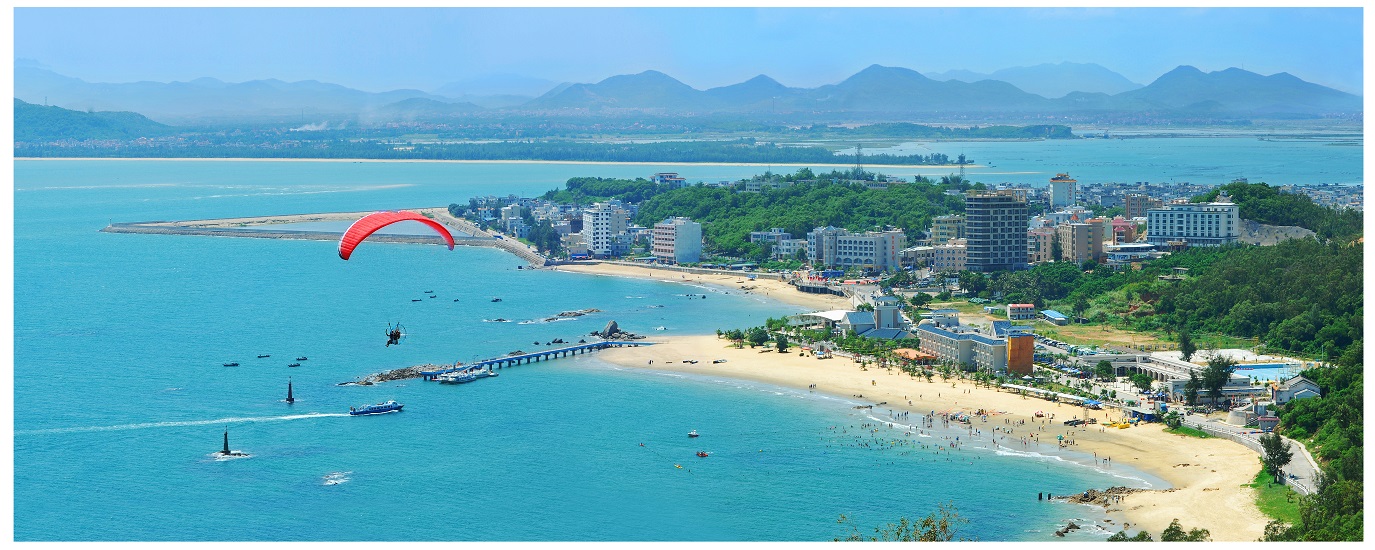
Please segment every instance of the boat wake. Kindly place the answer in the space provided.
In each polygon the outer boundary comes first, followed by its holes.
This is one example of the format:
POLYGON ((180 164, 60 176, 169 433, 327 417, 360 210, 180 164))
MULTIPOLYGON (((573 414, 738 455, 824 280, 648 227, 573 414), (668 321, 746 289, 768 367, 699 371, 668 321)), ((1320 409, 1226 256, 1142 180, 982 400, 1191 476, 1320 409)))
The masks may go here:
POLYGON ((16 430, 13 435, 33 435, 71 433, 114 431, 174 427, 217 425, 237 423, 268 422, 333 417, 345 417, 350 415, 344 413, 312 413, 308 414, 264 417, 233 417, 210 420, 176 421, 145 423, 126 424, 107 426, 94 426, 59 428, 31 430, 16 430))
POLYGON ((354 473, 351 471, 346 471, 344 472, 333 472, 323 476, 322 484, 328 486, 341 484, 352 480, 347 475, 354 473))

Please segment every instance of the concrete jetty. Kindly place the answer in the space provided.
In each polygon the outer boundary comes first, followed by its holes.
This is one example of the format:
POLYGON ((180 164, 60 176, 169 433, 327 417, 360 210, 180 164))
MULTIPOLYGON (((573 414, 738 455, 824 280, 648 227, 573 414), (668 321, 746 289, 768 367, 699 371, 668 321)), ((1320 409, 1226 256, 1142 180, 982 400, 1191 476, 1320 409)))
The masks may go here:
MULTIPOLYGON (((339 213, 305 214, 178 221, 156 221, 112 223, 100 231, 110 233, 124 233, 282 239, 315 240, 338 240, 344 231, 327 231, 276 229, 271 226, 296 223, 326 221, 355 221, 372 212, 345 212, 339 213)), ((522 243, 495 235, 452 215, 444 208, 417 208, 412 210, 427 215, 455 232, 455 245, 492 247, 501 249, 517 256, 534 266, 551 265, 550 260, 522 243)), ((376 233, 367 239, 373 242, 420 244, 446 244, 441 236, 429 234, 404 235, 400 234, 376 233)))

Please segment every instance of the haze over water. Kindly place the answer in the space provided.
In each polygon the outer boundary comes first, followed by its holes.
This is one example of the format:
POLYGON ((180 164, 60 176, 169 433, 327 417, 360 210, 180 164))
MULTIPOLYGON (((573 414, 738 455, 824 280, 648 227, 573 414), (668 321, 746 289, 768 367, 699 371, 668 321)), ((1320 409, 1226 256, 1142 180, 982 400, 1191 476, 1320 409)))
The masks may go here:
MULTIPOLYGON (((961 532, 983 540, 1043 540, 1066 519, 1093 517, 1089 508, 1037 502, 1033 495, 1143 483, 1133 471, 1107 473, 1049 458, 1031 458, 971 449, 944 463, 926 451, 877 444, 906 438, 887 428, 858 440, 852 426, 885 418, 883 410, 856 411, 859 402, 728 380, 617 369, 591 355, 507 369, 498 378, 456 387, 410 380, 370 387, 340 387, 335 384, 397 367, 497 356, 559 338, 574 341, 613 318, 626 330, 653 335, 656 326, 687 335, 761 324, 765 318, 797 312, 794 307, 683 285, 517 269, 518 259, 492 249, 366 243, 345 263, 330 242, 99 233, 107 223, 442 206, 476 195, 537 195, 576 175, 635 177, 673 169, 692 180, 736 179, 762 172, 761 167, 529 164, 101 161, 19 161, 15 163, 15 538, 25 540, 822 540, 846 534, 834 519, 848 513, 862 529, 927 513, 952 500, 972 522, 961 532), (349 407, 387 399, 407 404, 403 413, 359 418, 343 416, 349 407), (226 428, 233 448, 254 455, 243 460, 213 461, 226 428), (518 324, 585 307, 604 311, 572 321, 518 324), (404 322, 410 335, 400 347, 383 347, 386 325, 404 322), (282 403, 288 376, 294 382, 296 404, 282 403), (704 436, 690 443, 683 434, 694 428, 704 436), (298 369, 286 367, 296 356, 309 356, 298 369), (714 452, 708 460, 692 456, 700 448, 714 452)), ((1244 159, 1217 159, 1218 165, 1247 165, 1244 159)), ((1076 536, 1102 539, 1108 533, 1091 531, 1076 536)))

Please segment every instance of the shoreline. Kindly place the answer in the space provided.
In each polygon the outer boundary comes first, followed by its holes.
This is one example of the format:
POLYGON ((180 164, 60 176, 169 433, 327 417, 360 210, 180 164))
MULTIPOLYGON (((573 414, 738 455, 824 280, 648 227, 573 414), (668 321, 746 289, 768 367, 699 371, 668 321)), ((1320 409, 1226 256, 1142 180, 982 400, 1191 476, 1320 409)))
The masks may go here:
MULTIPOLYGON (((15 161, 161 161, 188 162, 327 162, 350 163, 441 163, 464 164, 553 164, 598 165, 667 166, 747 166, 768 167, 772 166, 803 167, 827 167, 850 168, 854 165, 842 162, 830 163, 729 163, 724 162, 592 161, 533 160, 477 160, 455 159, 356 159, 228 157, 224 158, 182 157, 169 158, 151 157, 15 157, 15 161)), ((911 165, 869 164, 864 165, 879 168, 948 169, 959 169, 961 165, 911 165)), ((965 169, 986 167, 978 164, 964 164, 965 169)))
POLYGON ((1134 493, 1099 511, 1115 526, 1130 524, 1129 530, 1145 529, 1155 537, 1176 517, 1186 529, 1208 528, 1214 541, 1254 541, 1261 537, 1268 518, 1257 509, 1249 483, 1261 466, 1254 451, 1224 439, 1196 439, 1164 433, 1162 424, 1147 424, 1126 429, 1104 428, 1101 424, 1069 429, 1061 422, 1072 417, 1093 417, 1104 423, 1115 410, 1094 411, 973 385, 967 381, 915 378, 874 366, 863 372, 855 362, 842 356, 826 360, 748 348, 734 349, 728 341, 709 335, 658 337, 654 346, 610 349, 599 354, 599 359, 620 367, 695 374, 746 380, 869 403, 888 402, 883 408, 924 415, 973 411, 983 408, 994 413, 986 423, 977 418, 969 425, 977 430, 1012 429, 1010 442, 996 436, 1015 451, 1022 437, 1033 437, 1023 449, 1034 452, 1031 440, 1050 445, 1061 435, 1074 442, 1064 449, 1094 456, 1094 466, 1110 471, 1112 463, 1120 463, 1170 483, 1173 490, 1134 493), (1034 418, 1035 411, 1046 411, 1046 419, 1034 418), (687 359, 698 360, 697 365, 680 362, 687 359))
POLYGON ((546 268, 562 272, 627 278, 709 286, 722 289, 727 293, 732 293, 759 296, 767 299, 815 310, 848 309, 852 306, 848 298, 833 295, 804 293, 782 280, 759 278, 750 281, 744 271, 738 275, 716 274, 695 274, 649 267, 602 263, 555 264, 546 268))

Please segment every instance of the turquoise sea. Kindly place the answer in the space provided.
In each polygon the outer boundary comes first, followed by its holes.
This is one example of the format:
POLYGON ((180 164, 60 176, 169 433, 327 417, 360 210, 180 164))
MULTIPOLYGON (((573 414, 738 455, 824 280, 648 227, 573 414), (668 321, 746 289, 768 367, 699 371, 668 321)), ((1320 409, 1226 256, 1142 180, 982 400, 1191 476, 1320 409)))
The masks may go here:
MULTIPOLYGON (((951 457, 916 447, 900 426, 872 432, 861 424, 888 421, 886 410, 856 410, 857 401, 732 380, 617 368, 589 355, 508 369, 498 378, 456 387, 411 380, 366 387, 336 385, 391 368, 496 356, 558 338, 574 341, 612 319, 634 332, 688 334, 755 325, 797 309, 747 296, 677 284, 520 269, 518 259, 492 249, 366 243, 345 263, 331 242, 100 233, 108 223, 441 206, 483 194, 535 195, 578 175, 641 176, 668 169, 706 180, 745 177, 759 168, 637 165, 109 161, 16 161, 14 176, 14 536, 21 541, 117 540, 828 540, 848 532, 834 520, 844 513, 865 529, 903 517, 920 517, 949 502, 971 521, 960 533, 981 540, 1045 540, 1068 519, 1092 520, 1097 512, 1086 507, 1036 501, 1036 492, 1064 493, 1112 485, 1162 485, 1160 481, 1131 470, 1100 471, 1081 455, 989 449, 979 438, 951 457), (348 418, 348 407, 388 399, 406 403, 404 413, 348 418), (571 321, 519 324, 584 307, 603 311, 571 321), (214 461, 224 429, 246 459, 214 461), (404 323, 410 336, 398 347, 383 347, 387 323, 404 323), (296 404, 283 403, 288 377, 294 385, 296 404), (690 442, 684 435, 694 428, 705 435, 690 442)), ((1089 528, 1070 537, 1102 540, 1108 532, 1089 528)))

